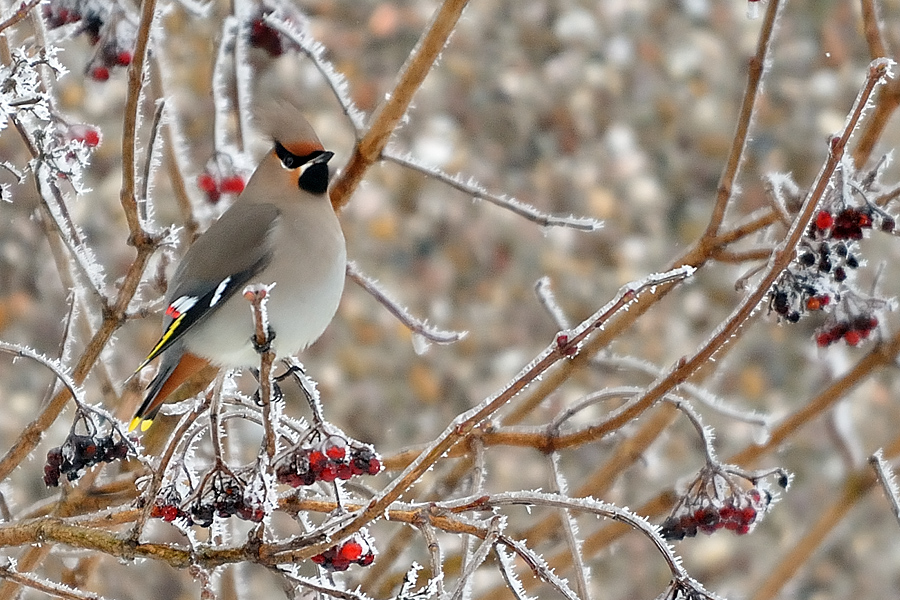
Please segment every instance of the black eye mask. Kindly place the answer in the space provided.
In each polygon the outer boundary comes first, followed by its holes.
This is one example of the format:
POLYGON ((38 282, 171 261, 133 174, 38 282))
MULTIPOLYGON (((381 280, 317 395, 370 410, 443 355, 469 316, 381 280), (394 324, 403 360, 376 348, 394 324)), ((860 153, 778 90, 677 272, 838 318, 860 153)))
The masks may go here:
POLYGON ((286 168, 291 169, 297 168, 324 154, 324 151, 318 150, 312 152, 304 156, 300 156, 292 153, 285 148, 281 143, 276 141, 275 144, 275 150, 276 154, 286 168))

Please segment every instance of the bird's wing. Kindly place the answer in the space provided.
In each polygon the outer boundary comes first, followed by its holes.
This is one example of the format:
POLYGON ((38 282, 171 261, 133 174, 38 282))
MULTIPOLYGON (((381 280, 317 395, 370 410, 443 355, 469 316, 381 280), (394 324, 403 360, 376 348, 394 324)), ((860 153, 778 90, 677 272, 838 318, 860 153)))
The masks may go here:
POLYGON ((147 357, 135 371, 139 371, 173 344, 195 325, 206 318, 268 265, 272 256, 272 232, 279 218, 279 210, 271 204, 252 204, 238 202, 227 211, 188 249, 170 283, 164 320, 164 332, 147 357))

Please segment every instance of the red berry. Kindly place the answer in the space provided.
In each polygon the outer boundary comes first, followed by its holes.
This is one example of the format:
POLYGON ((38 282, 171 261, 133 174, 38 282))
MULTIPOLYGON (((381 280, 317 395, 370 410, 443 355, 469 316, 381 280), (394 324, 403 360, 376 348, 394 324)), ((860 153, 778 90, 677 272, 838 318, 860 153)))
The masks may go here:
POLYGON ((821 300, 817 297, 814 296, 807 299, 806 306, 807 310, 814 311, 821 310, 822 306, 821 300))
POLYGON ((374 560, 374 554, 370 552, 358 559, 357 564, 363 566, 367 566, 371 564, 374 560))
POLYGON ((132 53, 127 50, 122 50, 117 53, 116 58, 116 63, 121 66, 128 66, 132 61, 132 53))
POLYGON ((85 144, 89 147, 95 147, 99 145, 100 141, 100 134, 98 130, 91 128, 86 131, 84 135, 84 140, 85 144))
POLYGON ((330 570, 337 571, 344 571, 349 568, 350 562, 340 557, 336 557, 329 566, 330 570))
POLYGON ((855 330, 850 330, 852 331, 847 331, 844 335, 844 339, 847 344, 851 346, 857 346, 860 342, 862 340, 862 336, 860 332, 855 330))
POLYGON ((326 448, 325 453, 331 460, 336 461, 341 461, 345 458, 346 454, 346 449, 342 446, 337 445, 333 445, 326 448))
POLYGON ((362 555, 363 548, 361 544, 355 541, 351 540, 339 548, 338 555, 342 558, 351 562, 358 560, 362 555))
POLYGON ((863 228, 870 228, 872 225, 872 220, 870 215, 861 211, 858 216, 858 225, 863 228))
POLYGON ((235 194, 239 194, 244 190, 245 184, 242 178, 236 174, 223 179, 221 186, 221 191, 225 193, 235 194))
POLYGON ((748 506, 743 509, 741 513, 741 518, 744 524, 751 524, 756 519, 757 515, 756 509, 751 506, 748 506))
POLYGON ((163 520, 167 522, 172 522, 178 517, 179 511, 177 507, 172 505, 168 505, 162 507, 161 511, 163 520))
POLYGON ((342 463, 336 466, 337 477, 342 480, 349 480, 354 474, 350 464, 342 463))
POLYGON ((208 194, 218 191, 218 184, 215 178, 211 174, 204 172, 199 175, 197 179, 197 184, 200 189, 208 194))
POLYGON ((110 75, 109 69, 106 66, 100 65, 93 68, 90 73, 91 78, 97 81, 106 81, 109 79, 110 75))
POLYGON ((324 554, 319 554, 312 557, 311 558, 312 561, 317 564, 324 564, 326 560, 324 554))
POLYGON ((319 476, 320 480, 330 483, 337 479, 338 474, 336 465, 331 464, 327 464, 322 470, 319 476))
POLYGON ((381 470, 381 464, 378 458, 372 458, 369 462, 368 475, 374 475, 378 474, 381 470))
POLYGON ((309 459, 310 469, 317 472, 321 472, 326 466, 329 461, 325 455, 320 451, 314 450, 310 452, 309 459))
POLYGON ((817 216, 816 221, 816 225, 818 229, 823 230, 829 229, 834 223, 834 218, 829 212, 825 211, 820 211, 817 216))

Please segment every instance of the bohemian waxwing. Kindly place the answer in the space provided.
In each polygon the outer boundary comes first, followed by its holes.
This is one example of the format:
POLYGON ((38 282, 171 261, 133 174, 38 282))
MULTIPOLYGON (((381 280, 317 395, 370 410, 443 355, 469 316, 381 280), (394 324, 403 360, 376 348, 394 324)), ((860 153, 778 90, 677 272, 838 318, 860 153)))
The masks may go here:
POLYGON ((329 180, 328 162, 334 153, 325 151, 313 130, 297 108, 285 102, 273 104, 258 116, 261 128, 273 145, 253 174, 241 196, 188 249, 170 281, 165 300, 164 333, 137 371, 161 355, 160 367, 130 425, 129 432, 140 424, 142 432, 149 428, 166 397, 193 374, 210 363, 223 368, 243 368, 258 365, 260 358, 251 340, 255 330, 250 303, 239 293, 249 284, 276 284, 268 297, 267 311, 270 329, 276 334, 270 346, 278 358, 293 354, 317 340, 333 318, 341 297, 345 278, 346 248, 340 224, 326 194, 329 180))

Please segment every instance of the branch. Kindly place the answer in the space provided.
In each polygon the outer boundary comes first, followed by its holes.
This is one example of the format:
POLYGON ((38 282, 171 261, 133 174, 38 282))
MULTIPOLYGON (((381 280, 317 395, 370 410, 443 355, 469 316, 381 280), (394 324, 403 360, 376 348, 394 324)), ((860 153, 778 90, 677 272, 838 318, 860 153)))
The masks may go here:
POLYGON ((139 214, 135 189, 136 149, 137 145, 136 132, 143 86, 144 69, 155 12, 156 0, 145 0, 141 5, 141 16, 133 59, 128 68, 128 87, 124 112, 122 150, 122 186, 120 192, 120 199, 130 232, 130 242, 137 248, 152 245, 154 241, 143 228, 139 214))
POLYGON ((716 200, 706 231, 703 235, 703 239, 710 239, 717 235, 724 219, 725 212, 731 200, 736 177, 746 149, 750 126, 752 122, 758 96, 761 90, 763 78, 769 63, 769 56, 777 18, 783 4, 781 0, 769 0, 757 44, 756 54, 749 60, 748 67, 747 84, 740 110, 737 127, 725 167, 719 181, 716 200))
POLYGON ((426 321, 417 319, 406 309, 390 297, 378 285, 376 281, 361 272, 355 262, 349 260, 346 267, 346 275, 371 295, 415 335, 420 335, 428 341, 439 344, 455 343, 465 337, 468 332, 464 331, 449 331, 441 330, 428 326, 426 321))
POLYGON ((357 142, 352 157, 330 189, 331 201, 336 210, 345 206, 369 167, 376 161, 380 159, 390 137, 406 113, 413 96, 421 85, 452 33, 468 0, 444 0, 427 29, 411 53, 393 90, 375 112, 365 135, 357 142))
POLYGON ((470 180, 464 183, 460 176, 452 176, 435 167, 422 165, 408 156, 401 156, 388 149, 382 154, 382 158, 440 181, 479 200, 484 200, 544 227, 561 227, 590 232, 602 228, 602 223, 598 220, 586 217, 560 217, 546 214, 529 205, 514 198, 491 194, 479 184, 470 180))

